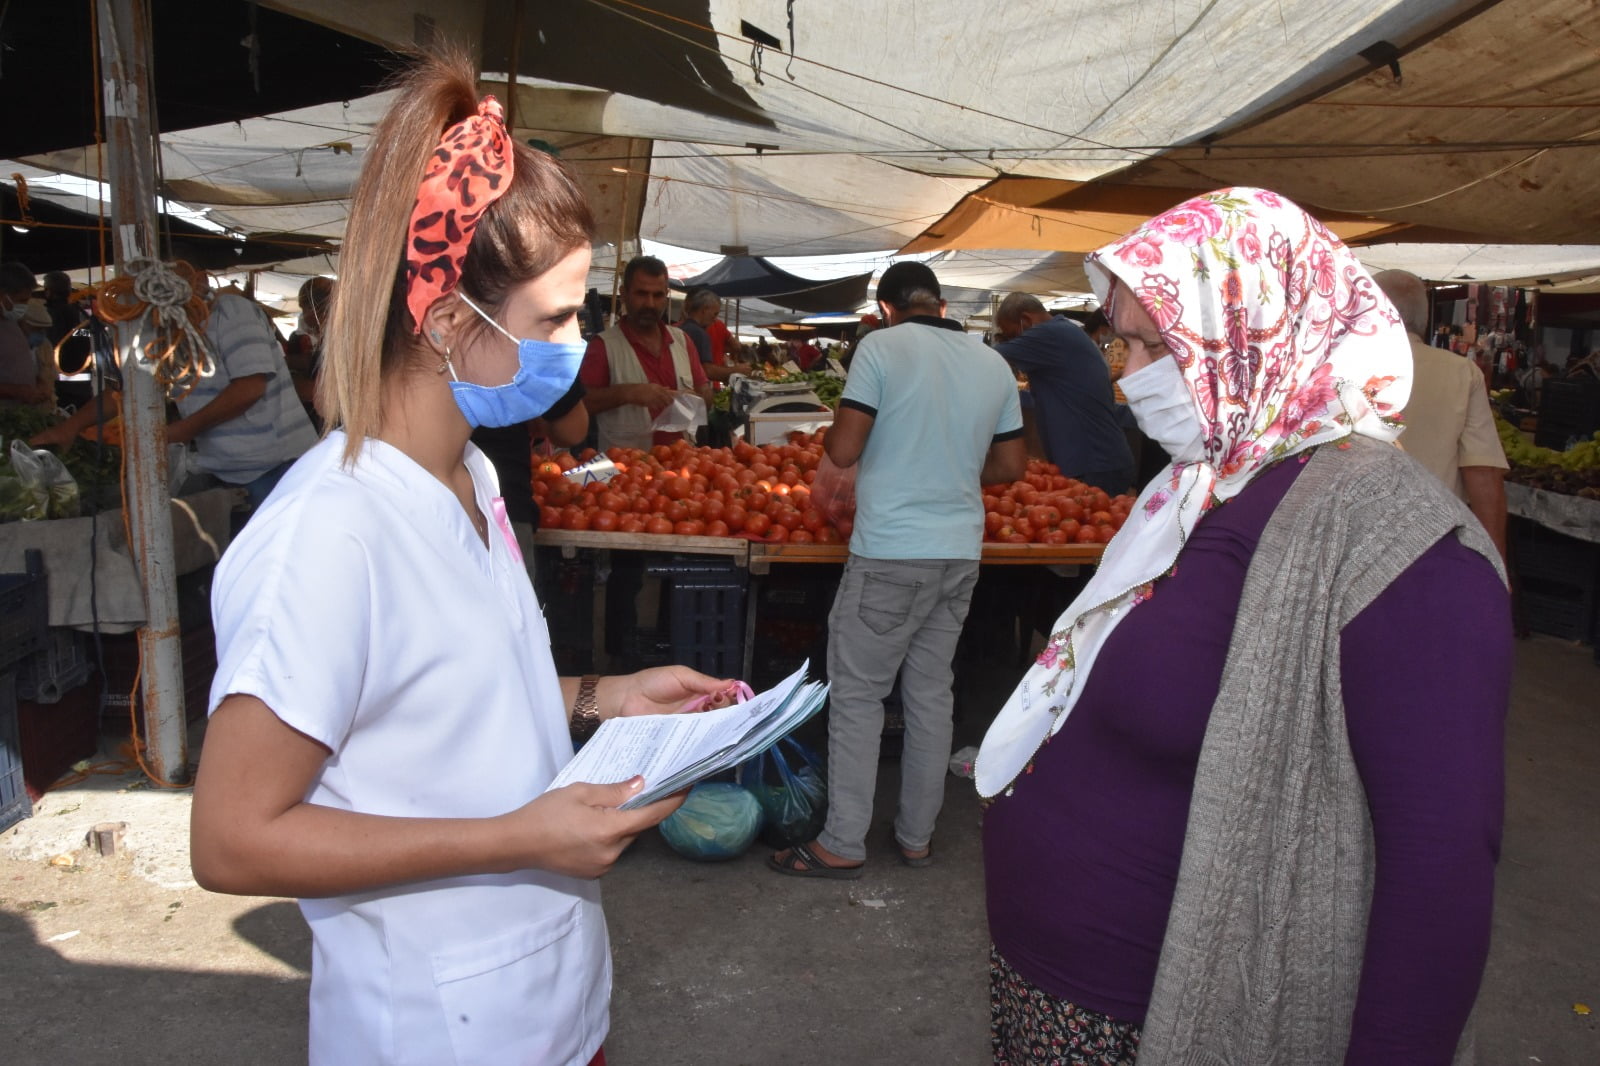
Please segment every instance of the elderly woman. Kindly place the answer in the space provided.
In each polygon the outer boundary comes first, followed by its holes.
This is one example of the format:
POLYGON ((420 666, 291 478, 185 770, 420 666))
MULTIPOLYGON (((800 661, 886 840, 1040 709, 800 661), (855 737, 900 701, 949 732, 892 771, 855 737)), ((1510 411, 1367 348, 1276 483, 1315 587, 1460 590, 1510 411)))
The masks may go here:
POLYGON ((1121 385, 1143 432, 1162 444, 1174 462, 1145 489, 1132 516, 989 731, 975 765, 979 791, 991 800, 984 826, 995 1062, 1423 1065, 1464 1060, 1466 1026, 1486 958, 1503 799, 1503 727, 1511 666, 1509 611, 1498 555, 1471 513, 1392 443, 1410 386, 1409 345, 1394 311, 1344 245, 1296 206, 1265 190, 1227 189, 1190 200, 1088 258, 1089 275, 1129 356, 1121 385))

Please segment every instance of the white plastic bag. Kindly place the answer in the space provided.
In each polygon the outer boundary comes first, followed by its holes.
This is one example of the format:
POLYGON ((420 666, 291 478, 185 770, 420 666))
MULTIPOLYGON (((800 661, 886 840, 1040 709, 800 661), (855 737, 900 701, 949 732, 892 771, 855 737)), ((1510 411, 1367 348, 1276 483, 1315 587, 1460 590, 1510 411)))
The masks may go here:
POLYGON ((31 450, 21 438, 13 441, 10 448, 10 458, 13 471, 27 493, 37 503, 33 513, 23 516, 30 518, 63 518, 78 517, 81 509, 78 485, 59 457, 47 449, 31 450))
POLYGON ((674 394, 674 400, 653 420, 652 429, 659 432, 683 432, 693 436, 700 427, 707 425, 708 417, 705 401, 697 394, 681 392, 674 394))

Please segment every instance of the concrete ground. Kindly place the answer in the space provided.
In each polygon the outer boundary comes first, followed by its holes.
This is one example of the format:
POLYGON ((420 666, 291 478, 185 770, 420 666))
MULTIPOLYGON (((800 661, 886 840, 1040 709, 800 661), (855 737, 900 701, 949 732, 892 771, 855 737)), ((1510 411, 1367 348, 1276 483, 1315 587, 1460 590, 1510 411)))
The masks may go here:
MULTIPOLYGON (((895 766, 886 762, 880 781, 880 822, 868 871, 859 882, 816 882, 780 878, 763 868, 760 848, 731 863, 695 864, 676 857, 653 832, 642 839, 604 882, 617 971, 608 1059, 616 1066, 732 1066, 736 1064, 959 1064, 987 1062, 986 954, 976 800, 968 782, 951 777, 933 867, 916 871, 899 865, 887 835, 895 766)), ((101 778, 47 795, 35 818, 0 837, 0 951, 5 1027, 0 1063, 288 1064, 303 1060, 309 941, 292 902, 213 896, 183 882, 187 795, 125 789, 137 779, 101 778), (76 847, 89 825, 106 819, 130 822, 123 852, 111 860, 94 858, 76 847)), ((1600 1060, 1600 1011, 1600 836, 1600 671, 1588 649, 1537 636, 1521 644, 1508 739, 1509 797, 1492 952, 1479 1004, 1479 1060, 1487 1066, 1595 1066, 1600 1060)), ((967 679, 968 706, 995 705, 1004 692, 967 679)))

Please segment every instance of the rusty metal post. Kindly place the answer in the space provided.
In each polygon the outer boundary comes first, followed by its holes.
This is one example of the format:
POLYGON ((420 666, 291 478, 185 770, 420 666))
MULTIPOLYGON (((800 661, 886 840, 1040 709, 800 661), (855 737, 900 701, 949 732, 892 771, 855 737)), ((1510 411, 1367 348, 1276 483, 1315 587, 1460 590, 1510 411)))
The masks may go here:
MULTIPOLYGON (((120 324, 117 335, 123 382, 122 411, 127 478, 124 488, 133 552, 144 594, 147 621, 138 632, 147 767, 161 783, 180 784, 188 781, 186 728, 165 425, 166 394, 154 378, 151 366, 137 358, 138 322, 120 324)), ((148 0, 96 0, 112 214, 112 242, 118 276, 128 273, 128 260, 158 255, 154 150, 150 118, 153 83, 151 71, 151 27, 148 0)))

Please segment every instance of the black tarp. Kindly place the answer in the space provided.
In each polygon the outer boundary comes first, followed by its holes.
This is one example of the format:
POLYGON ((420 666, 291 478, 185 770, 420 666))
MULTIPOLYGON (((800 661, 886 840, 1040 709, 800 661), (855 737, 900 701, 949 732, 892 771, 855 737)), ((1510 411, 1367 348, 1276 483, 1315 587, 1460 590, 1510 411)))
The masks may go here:
MULTIPOLYGON (((157 0, 151 6, 155 103, 154 119, 165 132, 195 128, 367 95, 394 69, 395 56, 379 46, 244 0, 157 0)), ((0 123, 0 158, 10 159, 93 144, 96 92, 93 62, 95 49, 87 0, 12 0, 0 4, 0 90, 6 102, 4 123, 0 123)))
MULTIPOLYGON (((110 261, 108 244, 102 259, 100 218, 36 196, 31 198, 28 215, 35 225, 18 225, 23 219, 15 184, 0 181, 0 236, 0 260, 19 260, 37 274, 52 270, 72 271, 110 261)), ((163 256, 186 261, 210 271, 226 271, 332 252, 332 247, 301 235, 253 235, 244 240, 216 233, 184 220, 163 216, 159 221, 163 256)), ((104 223, 109 233, 109 211, 104 223)))
POLYGON ((685 281, 673 283, 673 287, 687 292, 699 288, 709 288, 724 299, 742 299, 757 298, 778 306, 806 313, 853 312, 866 300, 871 273, 821 281, 802 278, 782 270, 762 256, 727 256, 711 269, 685 281))

